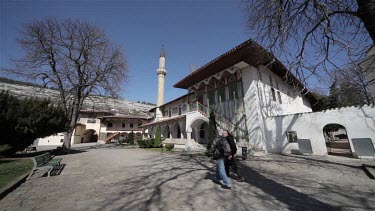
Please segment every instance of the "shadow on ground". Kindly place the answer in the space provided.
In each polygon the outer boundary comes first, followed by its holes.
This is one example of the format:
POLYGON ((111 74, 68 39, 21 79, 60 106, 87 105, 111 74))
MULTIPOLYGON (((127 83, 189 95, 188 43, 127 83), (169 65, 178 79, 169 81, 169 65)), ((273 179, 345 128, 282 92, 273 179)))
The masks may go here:
POLYGON ((130 179, 120 181, 112 185, 112 188, 121 188, 117 194, 100 204, 100 209, 107 209, 118 208, 128 210, 141 209, 139 210, 162 209, 168 207, 178 210, 188 207, 195 209, 203 209, 207 208, 214 209, 237 210, 269 209, 306 210, 340 210, 345 206, 348 208, 363 208, 367 209, 371 208, 370 203, 366 198, 356 198, 355 194, 347 192, 348 190, 343 190, 337 185, 332 184, 328 185, 321 185, 317 188, 313 186, 316 185, 314 178, 302 178, 298 175, 293 178, 293 175, 285 174, 273 175, 291 183, 295 183, 296 187, 288 186, 268 177, 241 162, 240 168, 245 179, 245 183, 240 183, 234 184, 233 191, 223 190, 220 186, 207 181, 212 179, 214 171, 213 164, 209 162, 207 158, 176 155, 170 155, 166 157, 162 156, 147 161, 151 164, 144 166, 138 166, 134 168, 134 175, 140 175, 130 179), (359 202, 350 206, 335 203, 329 198, 324 201, 317 198, 319 194, 330 196, 336 194, 338 198, 344 198, 351 197, 351 200, 356 200, 359 202), (314 194, 311 195, 295 189, 313 189, 314 194), (348 194, 340 195, 341 191, 345 191, 348 194), (191 183, 186 183, 185 180, 195 181, 191 183), (169 163, 169 167, 165 167, 165 163, 169 163))

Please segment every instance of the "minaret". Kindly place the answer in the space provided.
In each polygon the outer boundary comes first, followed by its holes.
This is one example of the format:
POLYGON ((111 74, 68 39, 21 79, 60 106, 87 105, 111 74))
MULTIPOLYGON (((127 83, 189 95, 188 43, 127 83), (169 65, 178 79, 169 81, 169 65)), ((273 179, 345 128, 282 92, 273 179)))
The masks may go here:
POLYGON ((160 55, 159 62, 159 66, 157 70, 158 80, 158 90, 157 101, 156 116, 156 120, 162 118, 162 114, 159 107, 164 104, 164 91, 165 77, 167 73, 166 69, 165 68, 165 56, 164 47, 163 47, 160 55))

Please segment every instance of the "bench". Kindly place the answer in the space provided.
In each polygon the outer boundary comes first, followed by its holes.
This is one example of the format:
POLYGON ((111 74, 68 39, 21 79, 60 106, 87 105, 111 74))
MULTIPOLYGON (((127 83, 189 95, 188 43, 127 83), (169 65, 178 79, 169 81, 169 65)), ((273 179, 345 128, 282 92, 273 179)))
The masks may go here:
POLYGON ((25 152, 26 154, 29 150, 29 152, 33 151, 37 151, 37 148, 34 146, 29 146, 25 148, 25 152))
POLYGON ((60 166, 61 158, 53 158, 51 154, 48 152, 34 157, 33 156, 33 160, 34 166, 29 175, 27 179, 31 179, 30 178, 35 170, 40 169, 48 169, 48 177, 50 177, 50 173, 56 166, 60 166))

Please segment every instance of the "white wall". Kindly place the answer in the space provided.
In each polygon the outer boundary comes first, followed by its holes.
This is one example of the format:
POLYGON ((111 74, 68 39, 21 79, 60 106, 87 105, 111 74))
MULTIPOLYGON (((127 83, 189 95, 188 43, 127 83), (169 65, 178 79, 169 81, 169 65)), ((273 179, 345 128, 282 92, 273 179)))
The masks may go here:
POLYGON ((271 71, 266 66, 260 66, 259 70, 262 76, 261 81, 259 76, 258 69, 252 66, 249 66, 241 70, 244 96, 244 108, 246 116, 246 121, 248 132, 249 145, 262 150, 267 150, 265 132, 266 131, 265 124, 263 119, 272 116, 304 112, 311 112, 310 104, 306 97, 299 95, 298 90, 296 90, 271 71), (276 92, 276 101, 273 101, 271 94, 271 88, 273 87, 276 92), (279 102, 279 97, 276 91, 280 92, 282 103, 279 102), (269 78, 270 74, 274 85, 271 86, 269 78), (278 85, 276 87, 276 80, 278 85))
POLYGON ((327 153, 323 131, 323 127, 329 124, 334 123, 339 124, 345 127, 353 153, 355 154, 351 141, 352 138, 371 138, 373 143, 375 143, 375 106, 364 106, 362 107, 349 107, 332 110, 328 110, 323 112, 318 112, 275 117, 265 118, 265 125, 266 147, 268 152, 283 153, 290 153, 290 149, 298 149, 297 143, 288 143, 286 135, 286 131, 296 131, 297 133, 298 139, 310 139, 314 155, 326 155, 327 153))
POLYGON ((55 135, 37 139, 37 141, 34 141, 34 145, 41 146, 45 146, 43 145, 50 146, 60 146, 64 143, 60 141, 64 139, 64 137, 63 133, 59 133, 55 135))
MULTIPOLYGON (((264 116, 271 116, 284 115, 298 113, 311 112, 312 110, 309 101, 305 96, 301 96, 299 88, 296 88, 290 85, 266 67, 264 66, 260 66, 259 69, 262 75, 262 80, 259 80, 258 74, 254 68, 252 78, 249 79, 258 81, 257 86, 258 92, 258 96, 261 104, 262 112, 264 116), (271 88, 274 88, 276 96, 276 101, 273 101, 271 93, 271 88), (281 96, 282 102, 279 102, 279 97, 277 93, 279 92, 281 96), (271 87, 270 80, 270 75, 273 83, 271 87)), ((248 81, 248 78, 244 79, 248 81)))

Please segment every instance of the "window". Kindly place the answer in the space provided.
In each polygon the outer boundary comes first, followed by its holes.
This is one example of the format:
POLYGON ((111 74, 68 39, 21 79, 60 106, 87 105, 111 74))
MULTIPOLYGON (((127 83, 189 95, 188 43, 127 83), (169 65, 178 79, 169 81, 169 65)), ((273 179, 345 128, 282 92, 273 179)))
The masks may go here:
POLYGON ((280 105, 281 103, 282 105, 281 93, 278 91, 277 93, 280 105))
POLYGON ((275 101, 276 101, 276 96, 274 88, 271 88, 272 100, 275 101))
POLYGON ((182 113, 182 108, 180 106, 178 109, 178 114, 181 115, 182 113))
POLYGON ((122 123, 122 128, 125 128, 125 123, 122 123))
POLYGON ((140 128, 142 124, 143 123, 138 123, 138 128, 140 128))
POLYGON ((60 139, 60 143, 63 143, 64 139, 60 139))
POLYGON ((293 142, 297 142, 297 132, 295 131, 287 131, 286 134, 288 142, 293 143, 293 142))
POLYGON ((229 84, 228 87, 229 96, 229 100, 234 100, 232 99, 237 98, 237 94, 236 83, 231 83, 233 84, 229 84))
POLYGON ((262 76, 261 71, 258 67, 258 77, 260 81, 262 80, 262 76))
POLYGON ((273 86, 273 83, 271 75, 269 75, 270 86, 273 86))
POLYGON ((217 91, 218 96, 219 98, 219 102, 224 102, 226 101, 225 88, 226 87, 220 87, 217 91))
POLYGON ((168 116, 168 110, 165 110, 163 114, 164 117, 168 116))
POLYGON ((236 81, 236 76, 235 75, 231 75, 228 79, 228 83, 232 83, 236 81))
POLYGON ((186 104, 183 104, 182 107, 182 111, 186 111, 187 107, 186 104))
POLYGON ((207 93, 209 101, 209 104, 212 105, 216 104, 215 96, 215 92, 216 91, 212 90, 207 93))
POLYGON ((133 123, 130 123, 130 128, 133 128, 133 123))
POLYGON ((177 107, 176 107, 172 109, 172 113, 175 114, 177 114, 177 107))
POLYGON ((108 128, 113 127, 113 123, 112 122, 108 122, 107 125, 107 127, 110 127, 108 128))
POLYGON ((169 117, 173 116, 172 115, 172 111, 170 109, 169 111, 169 117))

